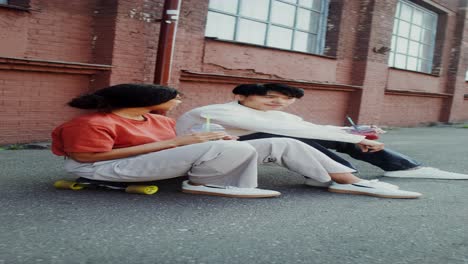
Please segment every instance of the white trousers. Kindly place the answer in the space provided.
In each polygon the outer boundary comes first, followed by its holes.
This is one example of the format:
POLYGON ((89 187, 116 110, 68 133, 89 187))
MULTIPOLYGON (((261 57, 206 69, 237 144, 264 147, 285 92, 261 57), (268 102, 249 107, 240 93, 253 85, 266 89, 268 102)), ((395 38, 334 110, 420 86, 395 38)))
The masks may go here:
POLYGON ((190 181, 199 184, 209 184, 250 188, 257 187, 257 165, 265 163, 276 163, 302 175, 323 182, 330 181, 329 173, 355 172, 354 170, 336 162, 317 150, 297 140, 286 138, 267 138, 240 142, 236 141, 213 141, 179 147, 127 158, 90 163, 80 163, 70 159, 65 162, 65 170, 81 177, 97 180, 127 182, 154 181, 188 175, 190 181))

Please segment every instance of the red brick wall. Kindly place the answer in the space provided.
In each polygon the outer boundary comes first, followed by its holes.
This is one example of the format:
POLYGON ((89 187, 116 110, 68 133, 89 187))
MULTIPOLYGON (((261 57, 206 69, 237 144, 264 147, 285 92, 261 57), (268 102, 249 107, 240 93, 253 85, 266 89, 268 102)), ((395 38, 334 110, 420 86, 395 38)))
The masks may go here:
MULTIPOLYGON (((362 89, 326 89, 307 89, 305 97, 288 110, 311 121, 341 125, 345 114, 350 114, 360 122, 387 125, 415 125, 422 122, 468 120, 467 101, 462 96, 468 92, 462 77, 467 67, 465 13, 458 8, 459 1, 443 0, 432 1, 439 4, 431 7, 426 0, 414 0, 414 2, 442 13, 446 11, 451 15, 440 15, 438 39, 436 47, 434 76, 398 70, 389 70, 387 64, 388 54, 374 53, 372 49, 390 46, 396 0, 369 0, 349 1, 331 0, 325 55, 330 57, 312 55, 250 45, 208 40, 204 37, 208 0, 182 0, 179 18, 170 83, 187 94, 184 105, 169 115, 176 117, 184 111, 200 105, 232 100, 231 90, 236 84, 232 80, 249 80, 236 77, 246 77, 279 80, 293 80, 361 86, 362 89), (182 70, 204 73, 226 74, 226 82, 180 81, 182 70), (385 90, 412 90, 416 89, 428 93, 454 93, 454 99, 386 94, 385 90)), ((153 82, 160 23, 155 20, 161 17, 163 0, 107 0, 93 1, 31 0, 31 12, 0 8, 0 56, 64 61, 64 65, 75 62, 103 64, 112 64, 112 70, 93 75, 89 72, 61 73, 0 70, 0 90, 2 94, 0 109, 2 135, 0 143, 12 143, 47 139, 50 128, 77 113, 62 104, 78 94, 111 84, 126 82, 153 82), (43 103, 38 103, 38 93, 53 94, 43 103), (20 121, 11 117, 15 113, 21 117, 20 121), (66 113, 64 117, 54 113, 66 113)))
POLYGON ((385 98, 381 116, 381 123, 390 126, 412 126, 423 123, 433 122, 439 119, 440 113, 442 109, 443 99, 439 98, 419 97, 392 95, 386 95, 385 98))
MULTIPOLYGON (((175 47, 171 84, 188 93, 183 105, 171 115, 176 116, 184 111, 197 106, 218 102, 225 102, 231 100, 231 91, 236 84, 215 84, 180 82, 178 78, 181 70, 229 75, 279 79, 305 80, 336 83, 336 60, 318 56, 241 44, 204 39, 205 22, 208 9, 208 1, 183 0, 182 3, 181 12, 175 47)), ((341 92, 314 91, 306 92, 308 99, 304 98, 289 110, 293 112, 301 113, 305 118, 322 122, 327 121, 341 125, 346 111, 349 94, 341 92), (320 112, 314 111, 320 108, 320 112)))
POLYGON ((394 69, 389 69, 389 74, 388 78, 387 89, 394 90, 407 90, 427 92, 440 93, 445 93, 445 87, 439 85, 440 81, 440 77, 435 76, 427 74, 420 73, 409 71, 394 69))
POLYGON ((459 120, 464 120, 464 121, 468 120, 468 100, 465 99, 461 104, 460 111, 458 116, 459 120))
MULTIPOLYGON (((10 71, 0 70, 0 90, 2 94, 0 109, 0 117, 2 121, 0 143, 12 143, 42 140, 48 140, 50 132, 55 126, 80 112, 64 105, 74 96, 111 84, 126 82, 151 82, 154 74, 155 57, 160 23, 154 21, 161 15, 162 1, 121 1, 103 0, 99 1, 89 0, 82 1, 40 0, 31 0, 31 12, 0 8, 0 25, 5 26, 0 28, 0 35, 5 41, 1 43, 0 56, 62 61, 66 64, 79 62, 83 63, 114 64, 112 72, 104 72, 94 76, 84 72, 69 74, 64 72, 60 74, 23 71, 10 71), (10 116, 12 110, 18 113, 15 122, 10 116), (37 87, 32 92, 29 87, 37 87), (45 102, 38 103, 38 99, 45 102)), ((49 71, 46 66, 40 71, 49 71)))
POLYGON ((67 100, 83 92, 88 87, 89 79, 86 75, 72 75, 48 73, 18 72, 20 71, 0 71, 0 144, 39 141, 50 140, 50 135, 51 131, 57 124, 69 119, 81 112, 65 106, 67 100))
POLYGON ((347 113, 347 108, 350 98, 350 92, 315 90, 305 90, 305 96, 299 100, 294 104, 289 107, 286 111, 301 116, 306 120, 314 123, 328 125, 337 125, 342 126, 345 122, 345 117, 347 113))
POLYGON ((0 56, 19 57, 23 56, 27 50, 28 40, 29 14, 25 12, 11 9, 0 9, 0 40, 1 38, 0 47, 0 56))
MULTIPOLYGON (((303 100, 291 109, 311 120, 320 115, 319 121, 326 121, 336 124, 341 124, 345 113, 354 113, 360 122, 383 124, 388 120, 393 124, 398 124, 397 119, 402 125, 423 123, 431 118, 435 121, 439 121, 442 108, 438 107, 428 112, 422 109, 417 110, 424 112, 415 115, 428 115, 428 117, 406 119, 406 115, 396 111, 388 113, 389 110, 399 108, 402 104, 392 96, 386 100, 385 89, 417 90, 426 92, 441 93, 447 92, 446 80, 450 51, 454 44, 451 40, 455 33, 455 20, 449 17, 441 23, 438 55, 440 67, 443 71, 440 77, 405 71, 388 70, 388 54, 373 53, 373 48, 390 47, 394 13, 397 0, 383 1, 370 0, 354 1, 331 0, 326 51, 327 55, 336 56, 336 60, 317 56, 233 43, 204 39, 204 33, 208 1, 185 0, 182 5, 174 57, 173 72, 171 84, 182 89, 191 89, 200 91, 195 99, 185 99, 186 106, 182 106, 175 115, 184 109, 193 106, 217 101, 224 97, 220 91, 230 91, 234 85, 190 84, 183 82, 179 83, 178 77, 181 70, 241 76, 317 81, 356 85, 363 85, 363 92, 345 93, 325 91, 308 91, 308 94, 320 94, 318 102, 303 100), (210 95, 211 91, 218 95, 214 98, 210 95), (335 101, 336 105, 328 103, 323 102, 335 101)), ((396 96, 406 102, 409 107, 427 99, 432 101, 426 97, 410 96, 396 96)), ((451 12, 458 11, 458 4, 453 1, 435 1, 451 12)), ((441 106, 443 99, 436 99, 441 106)), ((420 4, 427 5, 423 0, 420 4)))
POLYGON ((128 82, 142 82, 151 83, 153 80, 159 31, 159 23, 155 22, 156 19, 161 17, 162 7, 162 1, 128 0, 119 0, 115 30, 114 49, 112 63, 114 67, 112 71, 110 82, 112 84, 128 82))
MULTIPOLYGON (((336 53, 337 61, 337 76, 336 78, 338 83, 349 84, 353 84, 353 59, 355 51, 354 50, 357 39, 357 33, 359 22, 359 16, 355 15, 359 13, 360 6, 358 1, 347 1, 333 0, 330 8, 330 12, 338 13, 341 15, 330 21, 334 31, 338 31, 338 34, 331 34, 329 42, 337 41, 337 47, 336 53)), ((327 34, 327 39, 329 38, 329 34, 327 34)))
POLYGON ((168 116, 176 118, 183 113, 191 109, 209 104, 222 103, 229 102, 234 100, 234 96, 231 91, 232 91, 233 86, 229 84, 211 83, 190 82, 186 82, 182 81, 179 86, 179 90, 183 93, 183 103, 180 105, 173 111, 168 114, 168 116))
MULTIPOLYGON (((14 9, 0 8, 0 36, 1 40, 0 56, 69 62, 93 63, 92 51, 94 0, 74 1, 69 2, 58 0, 43 1, 32 0, 30 12, 14 9)), ((1 69, 0 74, 0 136, 0 144, 49 140, 51 130, 61 122, 74 116, 79 112, 64 105, 70 98, 89 90, 90 76, 82 73, 76 74, 41 72, 25 70, 19 71, 1 69)), ((46 66, 40 71, 49 71, 46 66)))
POLYGON ((27 16, 28 20, 27 25, 27 47, 24 54, 25 57, 64 61, 83 62, 92 62, 92 52, 91 45, 93 38, 93 18, 95 1, 91 0, 75 1, 50 0, 46 1, 33 0, 31 4, 33 11, 27 16))
POLYGON ((271 49, 272 48, 254 47, 247 45, 235 44, 223 42, 207 40, 205 43, 203 61, 203 70, 209 72, 217 73, 234 74, 241 76, 263 76, 271 78, 288 79, 336 83, 336 60, 334 59, 310 55, 306 55, 302 53, 271 49))
POLYGON ((203 66, 203 48, 205 44, 204 32, 205 30, 206 18, 208 10, 208 1, 190 0, 182 0, 178 24, 177 33, 172 66, 170 84, 175 87, 179 87, 179 79, 180 71, 185 69, 186 70, 201 71, 203 66))

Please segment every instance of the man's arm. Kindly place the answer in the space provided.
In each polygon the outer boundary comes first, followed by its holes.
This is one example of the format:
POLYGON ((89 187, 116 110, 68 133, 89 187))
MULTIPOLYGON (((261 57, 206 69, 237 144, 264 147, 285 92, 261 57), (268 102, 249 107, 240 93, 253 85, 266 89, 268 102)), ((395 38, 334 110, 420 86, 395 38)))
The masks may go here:
POLYGON ((209 116, 213 122, 225 126, 258 132, 276 134, 294 137, 308 138, 326 140, 354 143, 358 143, 366 138, 363 136, 350 134, 344 131, 339 127, 318 125, 301 120, 290 118, 286 115, 273 112, 272 111, 263 113, 255 111, 243 111, 234 108, 230 109, 208 109, 206 107, 200 115, 209 116))

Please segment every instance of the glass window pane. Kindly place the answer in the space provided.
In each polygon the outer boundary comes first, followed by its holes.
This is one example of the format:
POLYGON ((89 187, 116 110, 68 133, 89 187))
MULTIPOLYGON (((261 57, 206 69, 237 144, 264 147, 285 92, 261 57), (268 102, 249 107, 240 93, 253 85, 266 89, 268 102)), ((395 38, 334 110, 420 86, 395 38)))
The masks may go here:
POLYGON ((400 7, 401 5, 399 1, 396 8, 396 10, 395 15, 396 13, 395 17, 399 17, 400 15, 400 7))
POLYGON ((417 25, 421 26, 423 22, 423 15, 422 11, 420 11, 416 9, 414 9, 413 12, 412 23, 417 25))
MULTIPOLYGON (((241 3, 240 11, 240 15, 247 17, 254 18, 266 21, 268 17, 269 5, 269 0, 254 0, 256 1, 248 0, 250 1, 243 0, 241 3)), ((226 1, 228 0, 223 0, 226 1)))
POLYGON ((392 62, 395 67, 411 70, 427 72, 431 72, 432 62, 432 53, 434 49, 434 35, 436 31, 437 15, 431 11, 403 0, 398 0, 391 45, 392 51, 391 55, 395 54, 393 58, 389 58, 389 66, 392 62))
POLYGON ((428 73, 432 72, 431 71, 431 67, 432 67, 430 62, 425 60, 421 60, 420 63, 419 68, 420 66, 420 71, 428 73))
POLYGON ((415 56, 419 56, 419 48, 420 44, 419 43, 414 41, 410 41, 409 44, 408 55, 415 56))
POLYGON ((318 13, 312 12, 305 9, 299 8, 298 13, 298 15, 296 25, 297 28, 306 31, 314 33, 316 34, 319 23, 320 18, 318 13))
POLYGON ((253 21, 244 19, 240 19, 239 22, 237 37, 237 40, 243 42, 261 45, 264 45, 265 34, 266 30, 266 24, 253 21))
POLYGON ((315 10, 319 11, 321 10, 322 0, 299 0, 299 5, 315 10))
POLYGON ((406 56, 400 54, 396 54, 395 59, 395 67, 400 68, 405 68, 406 66, 406 56))
POLYGON ((322 0, 315 0, 313 1, 313 5, 312 7, 314 10, 321 11, 322 7, 322 0))
POLYGON ((216 37, 222 39, 233 40, 234 36, 235 22, 235 17, 214 12, 208 12, 206 29, 205 31, 205 35, 211 37, 216 37))
POLYGON ((408 40, 407 40, 403 38, 397 38, 397 44, 396 51, 399 53, 404 53, 406 54, 408 47, 408 40))
POLYGON ((412 8, 409 6, 403 3, 401 3, 400 11, 400 15, 399 18, 407 21, 411 21, 412 13, 412 8))
POLYGON ((314 1, 315 0, 299 0, 299 5, 304 7, 311 8, 312 8, 314 1))
POLYGON ((410 28, 410 24, 409 23, 404 21, 400 21, 399 23, 398 34, 400 36, 407 38, 409 37, 410 28))
POLYGON ((432 42, 432 32, 428 30, 424 29, 422 31, 421 39, 420 41, 427 44, 431 44, 432 42))
POLYGON ((419 42, 421 35, 421 28, 417 26, 413 25, 412 24, 411 29, 410 38, 414 40, 418 40, 419 42))
POLYGON ((396 38, 397 37, 393 36, 391 42, 391 51, 395 52, 396 46, 396 38))
POLYGON ((237 1, 239 0, 228 0, 230 1, 222 0, 210 0, 210 3, 208 7, 211 9, 215 9, 230 13, 236 14, 237 12, 237 1))
POLYGON ((421 45, 420 48, 419 57, 426 59, 429 59, 431 54, 430 53, 430 46, 426 45, 421 45))
POLYGON ((8 4, 8 0, 0 0, 0 4, 8 4))
POLYGON ((393 29, 392 34, 397 35, 398 32, 397 32, 399 21, 400 20, 396 19, 394 21, 394 25, 393 29))
POLYGON ((427 13, 425 13, 424 16, 424 27, 431 29, 435 29, 436 25, 435 26, 436 18, 434 15, 427 13))
POLYGON ((392 52, 390 52, 389 59, 389 63, 388 63, 390 67, 393 67, 394 65, 394 58, 395 54, 392 52))
MULTIPOLYGON (((326 18, 327 14, 323 12, 324 6, 329 0, 209 0, 209 5, 205 35, 208 37, 216 37, 216 38, 281 48, 313 53, 320 52, 318 43, 320 43, 324 37, 325 30, 322 31, 319 27, 326 27, 326 23, 322 23, 326 18)), ((405 29, 402 29, 405 35, 405 29)))
POLYGON ((407 64, 406 69, 416 71, 418 68, 418 60, 414 57, 408 57, 407 62, 407 64))
POLYGON ((293 31, 289 29, 283 28, 281 27, 271 26, 269 30, 268 37, 267 45, 273 47, 281 48, 286 49, 291 49, 292 33, 293 31))
POLYGON ((303 32, 296 31, 295 34, 294 41, 294 45, 293 49, 297 51, 310 52, 312 53, 316 51, 316 44, 317 40, 316 35, 310 34, 303 32))
POLYGON ((294 23, 295 11, 295 6, 276 1, 274 1, 273 4, 271 18, 271 22, 274 23, 283 25, 291 27, 293 27, 294 23))

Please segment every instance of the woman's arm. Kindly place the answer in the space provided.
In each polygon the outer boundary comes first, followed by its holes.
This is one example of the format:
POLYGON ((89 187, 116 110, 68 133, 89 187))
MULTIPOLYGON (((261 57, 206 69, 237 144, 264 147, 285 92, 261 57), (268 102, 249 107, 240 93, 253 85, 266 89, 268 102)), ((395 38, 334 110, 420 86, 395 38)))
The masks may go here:
POLYGON ((170 140, 149 143, 141 145, 123 148, 115 149, 105 152, 75 152, 67 153, 69 157, 79 162, 87 162, 85 163, 116 159, 125 158, 138 155, 145 154, 162 150, 181 146, 221 139, 229 139, 224 132, 220 131, 218 132, 209 132, 197 133, 185 136, 176 137, 170 140))

